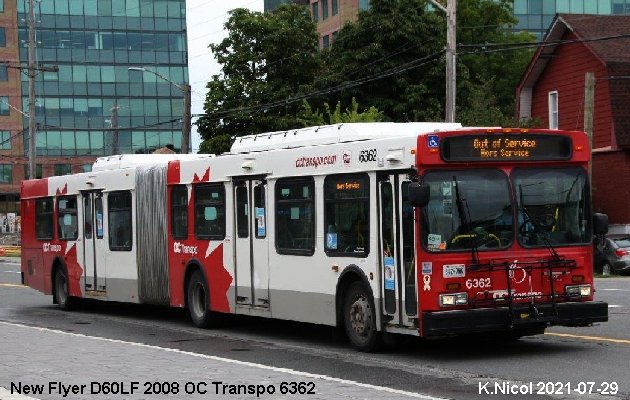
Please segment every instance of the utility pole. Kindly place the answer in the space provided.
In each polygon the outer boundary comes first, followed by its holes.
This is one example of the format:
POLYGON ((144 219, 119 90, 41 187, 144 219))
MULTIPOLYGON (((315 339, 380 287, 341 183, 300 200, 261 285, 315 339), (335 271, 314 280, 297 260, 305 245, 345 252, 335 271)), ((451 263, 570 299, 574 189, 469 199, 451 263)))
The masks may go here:
POLYGON ((182 132, 181 153, 185 154, 189 153, 190 144, 191 128, 191 85, 183 83, 181 86, 184 97, 183 113, 182 126, 182 132))
POLYGON ((28 154, 29 158, 29 179, 35 179, 36 173, 36 144, 35 95, 35 73, 36 69, 35 58, 35 29, 34 6, 34 0, 29 0, 29 24, 28 67, 29 89, 28 113, 29 115, 29 150, 28 154))
POLYGON ((584 130, 587 134, 589 139, 589 156, 590 160, 588 169, 589 179, 592 183, 592 166, 593 132, 594 111, 595 77, 593 72, 586 72, 585 77, 585 93, 584 116, 584 130))
POLYGON ((118 149, 118 112, 119 108, 116 99, 113 106, 110 110, 112 114, 111 120, 112 138, 112 155, 116 155, 119 154, 118 149))
POLYGON ((447 6, 445 7, 436 0, 429 0, 429 2, 446 14, 447 20, 447 36, 446 59, 446 93, 445 116, 445 122, 455 122, 456 114, 456 47, 457 43, 456 34, 457 4, 457 0, 447 0, 447 6))
POLYGON ((28 115, 29 121, 28 125, 29 139, 28 147, 29 173, 29 179, 35 179, 36 175, 36 126, 35 103, 36 99, 35 86, 35 80, 37 73, 42 71, 49 72, 58 72, 58 66, 47 67, 37 66, 35 58, 36 40, 35 33, 34 0, 29 0, 28 31, 28 64, 26 67, 20 64, 14 65, 8 65, 8 67, 22 70, 26 69, 28 77, 29 96, 28 101, 28 115))

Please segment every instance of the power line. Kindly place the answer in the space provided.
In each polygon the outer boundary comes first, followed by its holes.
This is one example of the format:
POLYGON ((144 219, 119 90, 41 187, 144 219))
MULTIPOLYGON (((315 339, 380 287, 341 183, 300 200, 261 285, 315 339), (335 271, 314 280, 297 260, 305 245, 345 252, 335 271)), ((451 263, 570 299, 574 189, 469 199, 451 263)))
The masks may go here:
POLYGON ((233 115, 240 112, 245 112, 254 113, 288 105, 300 101, 317 96, 344 90, 387 77, 398 74, 429 63, 436 60, 442 56, 445 50, 441 50, 430 55, 410 61, 406 63, 383 72, 376 73, 370 76, 352 81, 348 81, 336 86, 319 90, 285 99, 254 106, 236 108, 217 112, 210 114, 195 114, 194 117, 210 117, 217 119, 228 118, 233 115))

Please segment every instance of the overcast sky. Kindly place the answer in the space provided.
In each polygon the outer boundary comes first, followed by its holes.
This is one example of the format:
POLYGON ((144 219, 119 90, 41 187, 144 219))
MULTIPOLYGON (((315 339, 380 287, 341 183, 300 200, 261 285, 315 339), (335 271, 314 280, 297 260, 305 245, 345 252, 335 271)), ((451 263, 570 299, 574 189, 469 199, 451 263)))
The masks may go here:
MULTIPOLYGON (((222 28, 228 16, 228 11, 235 8, 247 8, 263 12, 263 0, 187 0, 187 21, 189 65, 189 80, 192 87, 192 114, 203 113, 203 105, 206 93, 205 85, 212 75, 219 74, 220 68, 207 46, 211 43, 217 43, 225 37, 226 33, 222 28)), ((200 139, 193 125, 192 149, 196 152, 199 147, 200 139)))

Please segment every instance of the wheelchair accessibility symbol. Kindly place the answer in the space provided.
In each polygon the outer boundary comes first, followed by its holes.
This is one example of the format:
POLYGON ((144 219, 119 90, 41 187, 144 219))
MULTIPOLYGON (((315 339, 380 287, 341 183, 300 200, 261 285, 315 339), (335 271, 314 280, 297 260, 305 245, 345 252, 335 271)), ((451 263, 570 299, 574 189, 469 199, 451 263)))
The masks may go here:
POLYGON ((429 135, 428 138, 428 147, 431 148, 435 148, 439 147, 439 137, 436 135, 429 135))

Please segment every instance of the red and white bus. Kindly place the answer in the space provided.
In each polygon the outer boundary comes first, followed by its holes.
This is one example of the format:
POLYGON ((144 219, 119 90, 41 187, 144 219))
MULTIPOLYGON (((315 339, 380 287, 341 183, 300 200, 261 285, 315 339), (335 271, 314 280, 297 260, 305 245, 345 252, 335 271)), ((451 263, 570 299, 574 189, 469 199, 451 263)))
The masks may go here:
POLYGON ((49 295, 64 309, 81 298, 186 307, 195 325, 207 328, 217 313, 243 314, 344 327, 352 344, 361 350, 373 350, 383 332, 430 337, 482 332, 520 336, 540 333, 550 325, 585 325, 608 320, 608 304, 594 301, 591 237, 608 229, 605 215, 592 215, 587 171, 590 154, 587 137, 583 132, 467 128, 447 123, 375 123, 333 125, 237 138, 229 153, 218 156, 117 156, 98 159, 92 172, 23 182, 21 195, 22 229, 22 282, 49 295))

